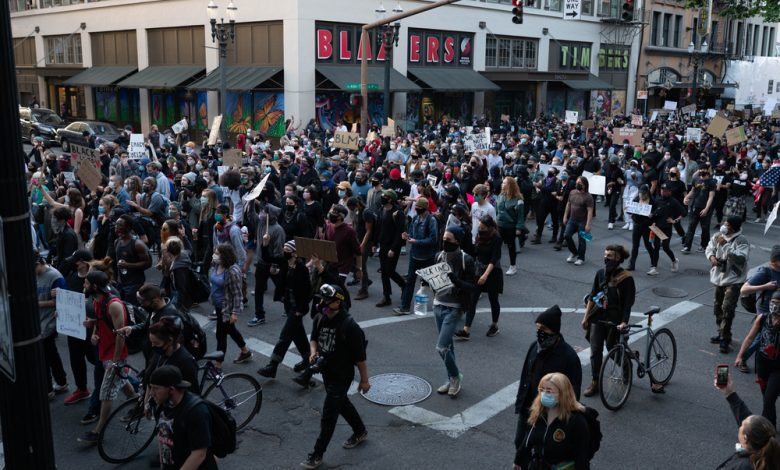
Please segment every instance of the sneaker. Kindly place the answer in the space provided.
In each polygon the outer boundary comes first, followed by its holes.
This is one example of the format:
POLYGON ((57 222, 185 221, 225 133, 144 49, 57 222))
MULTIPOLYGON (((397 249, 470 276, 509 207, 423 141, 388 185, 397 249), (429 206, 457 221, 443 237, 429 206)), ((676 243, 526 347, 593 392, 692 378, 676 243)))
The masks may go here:
POLYGON ((448 381, 438 388, 437 389, 437 393, 440 394, 446 394, 449 392, 450 382, 448 381))
POLYGON ((98 413, 88 412, 84 415, 80 421, 80 424, 85 425, 90 424, 97 421, 99 418, 98 413))
POLYGON ((387 297, 383 297, 381 301, 374 305, 379 308, 380 308, 391 305, 391 302, 389 298, 387 297))
POLYGON ((584 260, 582 259, 576 259, 576 260, 573 265, 580 266, 584 264, 584 260))
POLYGON ((248 328, 249 327, 253 327, 264 324, 266 323, 265 317, 259 318, 256 317, 252 319, 247 323, 248 328))
POLYGON ((77 389, 67 397, 64 400, 64 405, 71 405, 90 398, 92 394, 87 390, 83 390, 77 389))
POLYGON ((675 273, 678 272, 679 268, 679 262, 677 261, 673 261, 672 264, 671 268, 671 272, 675 273))
POLYGON ((494 337, 495 336, 499 333, 500 329, 495 325, 491 325, 488 330, 486 334, 486 336, 490 337, 494 337))
POLYGON ((749 373, 750 371, 750 370, 749 366, 745 363, 744 362, 737 366, 737 368, 738 370, 743 373, 749 373))
POLYGON ((246 351, 248 352, 241 352, 239 356, 232 362, 235 364, 241 364, 247 362, 251 360, 253 355, 251 351, 246 351))
POLYGON ((463 374, 459 374, 458 377, 454 377, 450 378, 450 383, 449 387, 448 394, 451 398, 455 398, 459 393, 461 389, 461 385, 463 377, 463 374))
POLYGON ((655 276, 659 274, 659 272, 656 267, 652 266, 648 272, 647 270, 647 275, 651 276, 655 276))
POLYGON ((322 456, 314 453, 309 453, 305 461, 301 462, 301 467, 308 469, 315 469, 319 467, 322 463, 322 456))
POLYGON ((354 433, 341 445, 345 449, 352 449, 358 446, 367 439, 367 431, 363 431, 360 435, 354 433))
POLYGON ((759 217, 760 218, 756 218, 754 221, 754 223, 761 223, 762 221, 763 220, 759 217))
POLYGON ((470 332, 469 332, 464 329, 462 329, 454 333, 454 335, 455 339, 460 340, 469 340, 470 338, 470 332))
POLYGON ((208 318, 210 321, 217 320, 217 315, 216 311, 213 311, 209 314, 208 318))
POLYGON ((408 315, 411 313, 410 312, 409 308, 397 307, 393 309, 393 313, 396 315, 400 316, 404 315, 408 315))
POLYGON ((278 366, 273 363, 270 363, 265 366, 257 370, 257 374, 267 378, 275 378, 276 376, 278 366))
POLYGON ((345 284, 348 286, 353 286, 358 285, 361 281, 353 277, 354 278, 345 284))
POLYGON ((508 276, 512 276, 516 274, 517 273, 517 269, 516 266, 512 265, 514 266, 510 266, 506 272, 507 277, 508 276))
POLYGON ((713 344, 719 344, 722 340, 721 336, 719 335, 717 335, 710 338, 710 343, 713 344))
POLYGON ((630 226, 630 223, 628 222, 623 225, 622 229, 627 230, 629 230, 630 226))
POLYGON ((686 255, 690 254, 690 248, 686 247, 684 247, 681 249, 681 253, 686 255))
POLYGON ((577 259, 576 255, 573 255, 573 254, 566 258, 566 262, 568 263, 572 263, 577 259))
POLYGON ((61 385, 55 384, 53 388, 54 393, 57 394, 61 394, 66 392, 70 389, 67 383, 61 385))
POLYGON ((599 392, 599 388, 598 381, 596 380, 592 380, 590 384, 582 394, 586 397, 590 397, 595 395, 599 392))
POLYGON ((696 250, 697 253, 701 253, 705 252, 705 248, 700 246, 696 250))
POLYGON ((730 347, 730 341, 724 340, 722 340, 719 345, 719 350, 722 354, 726 354, 730 352, 731 348, 730 347))
POLYGON ((98 433, 97 433, 93 431, 90 431, 77 438, 78 442, 80 442, 85 443, 91 445, 96 445, 98 442, 98 437, 99 437, 98 433))
POLYGON ((614 224, 612 223, 608 223, 608 230, 613 230, 614 226, 614 224))

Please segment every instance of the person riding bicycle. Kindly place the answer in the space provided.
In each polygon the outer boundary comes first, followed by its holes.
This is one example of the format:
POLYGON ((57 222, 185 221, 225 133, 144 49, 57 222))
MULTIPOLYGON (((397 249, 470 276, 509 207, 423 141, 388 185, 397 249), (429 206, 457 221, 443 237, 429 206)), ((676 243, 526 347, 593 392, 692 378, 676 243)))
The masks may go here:
POLYGON ((632 307, 635 299, 636 288, 632 274, 619 266, 630 255, 623 245, 608 245, 604 252, 604 268, 597 271, 590 294, 587 299, 587 305, 581 325, 586 332, 586 338, 590 343, 591 353, 590 357, 592 381, 583 394, 587 397, 593 396, 599 392, 598 379, 603 358, 604 342, 610 350, 618 340, 617 332, 608 326, 598 322, 604 320, 616 323, 619 330, 624 329, 628 323, 632 307))

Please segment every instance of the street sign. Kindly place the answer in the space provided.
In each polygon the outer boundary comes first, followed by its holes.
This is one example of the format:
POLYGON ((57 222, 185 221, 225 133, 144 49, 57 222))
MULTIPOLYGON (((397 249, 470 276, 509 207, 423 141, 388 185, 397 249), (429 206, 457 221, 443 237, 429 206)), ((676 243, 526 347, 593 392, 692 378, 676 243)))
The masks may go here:
POLYGON ((581 0, 564 0, 564 13, 563 20, 577 20, 581 19, 581 0))
POLYGON ((648 94, 647 90, 641 90, 637 91, 637 99, 640 100, 644 100, 648 99, 648 94))
MULTIPOLYGON (((347 90, 354 91, 360 91, 361 89, 361 84, 359 83, 347 83, 345 87, 347 90)), ((375 83, 368 83, 367 86, 367 90, 371 91, 375 91, 379 90, 379 85, 375 83)))

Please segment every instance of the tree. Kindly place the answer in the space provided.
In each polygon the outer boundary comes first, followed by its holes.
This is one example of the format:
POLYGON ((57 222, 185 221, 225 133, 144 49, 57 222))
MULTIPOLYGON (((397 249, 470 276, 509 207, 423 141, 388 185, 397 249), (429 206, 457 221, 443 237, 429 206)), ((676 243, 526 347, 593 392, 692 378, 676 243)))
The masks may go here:
MULTIPOLYGON (((718 10, 720 16, 732 19, 744 19, 756 16, 761 17, 767 22, 772 23, 780 22, 780 3, 776 0, 714 0, 714 5, 718 10)), ((706 4, 706 0, 688 0, 687 5, 690 8, 703 8, 706 4)))

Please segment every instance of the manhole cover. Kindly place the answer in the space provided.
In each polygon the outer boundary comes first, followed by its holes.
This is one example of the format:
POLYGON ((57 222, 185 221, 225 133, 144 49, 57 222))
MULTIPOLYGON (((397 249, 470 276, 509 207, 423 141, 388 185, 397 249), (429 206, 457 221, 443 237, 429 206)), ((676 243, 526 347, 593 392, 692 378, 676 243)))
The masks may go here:
POLYGON ((422 378, 408 374, 396 373, 376 375, 368 379, 371 387, 368 393, 363 395, 367 400, 381 405, 396 406, 408 405, 420 402, 430 396, 432 389, 430 384, 422 378))
POLYGON ((674 298, 680 298, 687 297, 688 293, 685 291, 680 289, 667 287, 657 287, 652 289, 653 293, 661 297, 674 298))
POLYGON ((701 269, 690 268, 684 270, 683 273, 688 275, 703 276, 707 273, 707 272, 701 269))

